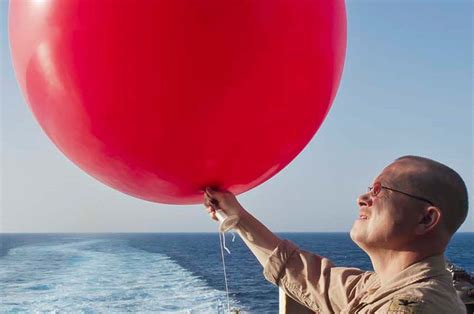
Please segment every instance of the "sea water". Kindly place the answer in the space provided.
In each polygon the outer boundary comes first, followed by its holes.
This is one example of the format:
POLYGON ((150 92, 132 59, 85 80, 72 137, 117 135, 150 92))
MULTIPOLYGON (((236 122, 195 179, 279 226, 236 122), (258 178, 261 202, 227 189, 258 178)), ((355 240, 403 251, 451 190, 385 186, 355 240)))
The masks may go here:
MULTIPOLYGON (((0 234, 0 312, 77 312, 90 313, 103 312, 217 313, 224 313, 227 309, 227 300, 220 251, 218 233, 182 234, 0 234)), ((230 295, 231 308, 250 313, 278 313, 278 289, 264 280, 261 266, 237 236, 235 243, 230 241, 231 237, 227 236, 227 245, 231 251, 231 255, 225 254, 230 295)), ((289 233, 278 235, 293 241, 302 248, 330 258, 339 266, 350 266, 370 270, 371 266, 368 258, 350 239, 347 233, 289 233)), ((448 249, 447 256, 450 260, 470 272, 474 272, 474 233, 460 233, 455 236, 448 249)))

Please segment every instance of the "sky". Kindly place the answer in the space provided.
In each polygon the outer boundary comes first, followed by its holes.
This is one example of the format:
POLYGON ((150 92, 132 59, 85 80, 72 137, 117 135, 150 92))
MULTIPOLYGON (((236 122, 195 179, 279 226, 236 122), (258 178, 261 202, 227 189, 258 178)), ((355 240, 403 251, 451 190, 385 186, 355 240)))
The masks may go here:
MULTIPOLYGON (((465 180, 473 203, 474 186, 473 163, 473 47, 472 0, 420 1, 347 1, 348 43, 345 67, 339 91, 325 122, 309 144, 291 164, 270 180, 238 197, 243 206, 274 231, 325 232, 348 232, 358 214, 356 197, 364 192, 378 173, 396 158, 405 155, 425 156, 446 164, 456 170, 465 180)), ((148 202, 123 194, 100 183, 82 171, 61 154, 43 132, 29 110, 15 79, 9 50, 7 28, 8 1, 0 0, 0 21, 1 183, 0 232, 215 232, 217 224, 210 220, 202 205, 165 205, 148 202)), ((460 231, 474 231, 474 214, 473 208, 460 231)))

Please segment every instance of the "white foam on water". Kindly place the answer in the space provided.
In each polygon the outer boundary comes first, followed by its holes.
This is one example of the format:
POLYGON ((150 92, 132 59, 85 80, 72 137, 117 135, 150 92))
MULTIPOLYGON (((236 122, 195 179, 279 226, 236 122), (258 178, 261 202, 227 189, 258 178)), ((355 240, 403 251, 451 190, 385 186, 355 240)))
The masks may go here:
MULTIPOLYGON (((66 244, 23 246, 12 249, 4 256, 0 258, 0 312, 26 311, 31 312, 126 312, 195 313, 224 313, 227 309, 227 299, 224 291, 213 289, 203 280, 182 267, 165 255, 147 252, 130 247, 125 241, 113 239, 75 242, 66 244)), ((239 308, 238 301, 231 299, 231 308, 239 308)), ((220 268, 216 267, 216 275, 221 275, 220 268)))

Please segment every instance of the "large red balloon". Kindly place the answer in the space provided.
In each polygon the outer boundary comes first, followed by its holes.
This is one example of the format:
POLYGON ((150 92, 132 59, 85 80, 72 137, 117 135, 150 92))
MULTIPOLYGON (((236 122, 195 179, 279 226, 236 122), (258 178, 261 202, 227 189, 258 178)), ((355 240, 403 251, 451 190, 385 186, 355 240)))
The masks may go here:
POLYGON ((14 65, 18 81, 29 105, 44 131, 66 156, 88 173, 108 185, 133 196, 161 203, 187 204, 201 202, 203 187, 213 186, 240 193, 264 182, 286 166, 308 143, 323 121, 335 96, 343 68, 346 44, 346 22, 344 0, 305 1, 301 0, 205 0, 135 1, 26 0, 10 2, 9 31, 14 65))

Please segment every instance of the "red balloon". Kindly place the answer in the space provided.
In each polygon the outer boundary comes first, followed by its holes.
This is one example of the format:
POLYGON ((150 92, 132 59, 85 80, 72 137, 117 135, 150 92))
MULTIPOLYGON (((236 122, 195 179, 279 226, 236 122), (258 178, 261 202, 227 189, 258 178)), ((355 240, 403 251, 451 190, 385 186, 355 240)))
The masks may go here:
POLYGON ((14 66, 20 86, 31 109, 42 128, 63 153, 81 168, 102 182, 125 193, 151 201, 174 204, 201 203, 203 190, 207 185, 227 189, 237 194, 248 190, 269 179, 287 165, 308 143, 323 121, 335 96, 342 72, 346 46, 346 20, 344 0, 316 1, 276 0, 243 1, 239 0, 111 1, 49 0, 10 1, 9 34, 14 66))

